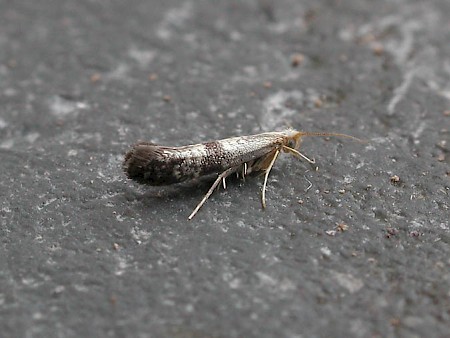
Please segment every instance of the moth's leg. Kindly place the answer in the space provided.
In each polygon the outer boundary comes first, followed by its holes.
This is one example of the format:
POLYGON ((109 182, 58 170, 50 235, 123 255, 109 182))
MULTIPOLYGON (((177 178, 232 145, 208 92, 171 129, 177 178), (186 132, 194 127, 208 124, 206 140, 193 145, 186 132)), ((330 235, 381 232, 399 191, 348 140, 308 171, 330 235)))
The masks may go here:
POLYGON ((283 149, 297 157, 303 158, 304 159, 308 162, 312 164, 314 164, 316 163, 314 158, 312 159, 309 158, 295 149, 285 146, 283 146, 283 149))
POLYGON ((193 211, 188 218, 190 220, 195 216, 198 211, 214 191, 219 184, 229 175, 234 171, 237 169, 233 167, 228 169, 219 175, 213 184, 200 202, 193 211))
POLYGON ((245 177, 247 174, 248 168, 248 164, 246 163, 244 163, 242 169, 242 178, 245 182, 245 177))
POLYGON ((226 177, 222 177, 222 184, 225 191, 226 189, 226 177))
POLYGON ((268 177, 271 170, 280 152, 280 150, 276 150, 273 156, 269 165, 268 166, 265 170, 265 175, 261 198, 262 198, 262 207, 266 209, 265 194, 267 183, 268 177))
MULTIPOLYGON (((248 174, 249 164, 246 162, 241 165, 243 166, 238 167, 236 171, 237 178, 241 178, 244 182, 245 180, 245 176, 248 174)), ((250 161, 249 163, 251 163, 250 161)))

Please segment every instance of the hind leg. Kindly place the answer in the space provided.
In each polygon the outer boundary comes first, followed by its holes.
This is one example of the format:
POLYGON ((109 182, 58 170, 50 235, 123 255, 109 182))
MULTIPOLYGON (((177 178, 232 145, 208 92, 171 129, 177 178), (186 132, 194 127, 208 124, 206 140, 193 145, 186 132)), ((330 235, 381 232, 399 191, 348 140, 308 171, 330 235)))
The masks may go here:
POLYGON ((193 211, 188 218, 190 220, 194 217, 199 210, 207 200, 217 187, 226 177, 236 170, 236 169, 237 168, 233 167, 228 169, 219 175, 213 184, 200 202, 193 211))

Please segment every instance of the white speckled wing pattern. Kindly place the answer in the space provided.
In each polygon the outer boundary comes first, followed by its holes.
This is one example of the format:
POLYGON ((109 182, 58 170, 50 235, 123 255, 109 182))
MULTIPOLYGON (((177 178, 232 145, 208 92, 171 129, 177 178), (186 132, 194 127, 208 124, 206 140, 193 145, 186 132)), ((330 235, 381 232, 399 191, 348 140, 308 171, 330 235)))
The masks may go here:
POLYGON ((237 137, 216 141, 219 144, 226 159, 224 162, 224 168, 239 165, 259 158, 269 153, 283 144, 285 136, 282 132, 272 132, 247 136, 237 137))
POLYGON ((287 135, 286 132, 271 132, 261 134, 231 138, 181 147, 167 147, 146 143, 138 143, 125 155, 124 169, 128 177, 142 183, 153 185, 166 185, 180 182, 205 175, 222 172, 230 168, 238 169, 245 163, 253 163, 281 146, 287 135))

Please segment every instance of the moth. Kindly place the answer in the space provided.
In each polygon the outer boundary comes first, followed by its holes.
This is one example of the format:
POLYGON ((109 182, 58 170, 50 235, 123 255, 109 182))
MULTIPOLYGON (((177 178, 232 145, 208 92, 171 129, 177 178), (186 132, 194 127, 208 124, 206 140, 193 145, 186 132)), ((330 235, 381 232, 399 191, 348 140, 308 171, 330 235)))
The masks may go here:
POLYGON ((143 184, 157 186, 175 184, 203 176, 214 174, 218 176, 210 188, 187 219, 191 220, 194 217, 221 182, 226 190, 226 178, 234 173, 243 178, 253 172, 264 172, 264 179, 261 197, 262 207, 266 208, 266 190, 268 177, 275 162, 281 152, 287 153, 313 164, 315 160, 309 158, 298 151, 303 136, 320 136, 325 137, 330 136, 343 137, 361 141, 357 138, 349 135, 337 133, 309 132, 298 131, 291 128, 282 131, 268 132, 254 135, 234 137, 198 144, 176 147, 162 146, 147 142, 140 142, 136 144, 126 153, 123 163, 123 170, 128 178, 143 184))

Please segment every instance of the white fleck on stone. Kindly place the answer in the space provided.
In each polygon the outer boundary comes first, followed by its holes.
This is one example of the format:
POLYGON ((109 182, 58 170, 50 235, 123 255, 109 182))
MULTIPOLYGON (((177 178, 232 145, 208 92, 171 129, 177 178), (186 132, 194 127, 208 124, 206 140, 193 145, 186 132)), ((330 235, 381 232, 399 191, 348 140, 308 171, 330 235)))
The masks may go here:
POLYGON ((157 54, 153 51, 149 50, 143 50, 136 48, 130 48, 128 52, 129 57, 136 61, 140 66, 145 67, 149 65, 154 59, 156 55, 157 54))
POLYGON ((8 125, 8 124, 5 120, 0 117, 0 129, 3 129, 7 127, 8 125))
POLYGON ((330 254, 332 254, 330 249, 327 247, 321 247, 320 250, 323 255, 328 257, 332 255, 330 254))
POLYGON ((360 279, 356 278, 350 274, 346 274, 337 272, 333 272, 333 277, 340 286, 344 288, 351 293, 354 293, 360 290, 364 285, 363 281, 360 279))

